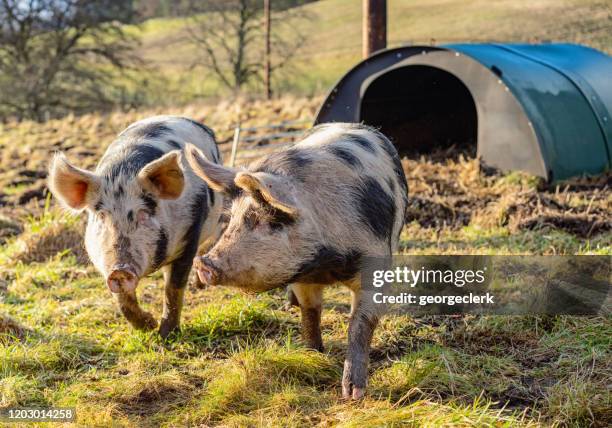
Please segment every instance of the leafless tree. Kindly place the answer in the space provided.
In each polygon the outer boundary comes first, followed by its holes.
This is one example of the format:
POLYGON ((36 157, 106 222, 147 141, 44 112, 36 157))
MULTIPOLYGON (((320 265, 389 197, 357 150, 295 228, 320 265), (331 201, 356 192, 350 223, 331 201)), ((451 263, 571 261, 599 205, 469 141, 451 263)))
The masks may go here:
MULTIPOLYGON (((208 13, 195 15, 188 30, 189 38, 199 52, 199 56, 194 62, 194 66, 201 66, 215 75, 224 86, 234 91, 239 91, 246 83, 262 80, 264 69, 264 51, 265 47, 263 17, 263 0, 211 0, 204 3, 208 13)), ((295 24, 299 21, 312 18, 299 8, 289 8, 282 2, 284 8, 274 8, 275 2, 272 2, 271 61, 270 73, 272 74, 286 66, 305 43, 306 37, 295 24)))
POLYGON ((118 70, 123 70, 134 61, 133 49, 137 40, 124 31, 122 21, 130 20, 130 1, 114 0, 0 0, 0 118, 9 116, 39 120, 71 112, 81 112, 108 106, 116 101, 117 84, 114 78, 118 70))

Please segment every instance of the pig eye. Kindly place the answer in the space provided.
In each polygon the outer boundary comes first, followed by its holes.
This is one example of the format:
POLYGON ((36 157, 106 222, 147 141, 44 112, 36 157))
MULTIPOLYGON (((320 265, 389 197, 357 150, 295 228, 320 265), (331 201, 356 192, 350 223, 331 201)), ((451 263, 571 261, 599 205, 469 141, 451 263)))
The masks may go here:
POLYGON ((278 231, 283 229, 284 225, 282 222, 274 221, 274 220, 269 222, 271 230, 274 231, 278 231))
POLYGON ((250 213, 244 216, 244 222, 248 229, 252 230, 259 225, 259 220, 257 216, 253 213, 250 213))

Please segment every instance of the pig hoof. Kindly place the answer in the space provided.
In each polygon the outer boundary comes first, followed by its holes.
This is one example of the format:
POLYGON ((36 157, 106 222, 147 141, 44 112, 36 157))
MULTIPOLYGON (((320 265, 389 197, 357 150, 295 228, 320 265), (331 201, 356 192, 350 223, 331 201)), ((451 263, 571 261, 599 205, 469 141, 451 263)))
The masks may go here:
POLYGON ((168 323, 164 323, 163 320, 161 326, 160 324, 159 335, 160 335, 162 339, 167 339, 171 334, 180 332, 180 327, 177 325, 168 323))
POLYGON ((138 318, 133 318, 129 320, 133 327, 139 330, 147 331, 149 330, 153 330, 157 327, 157 323, 151 314, 145 312, 138 318))
POLYGON ((157 326, 157 322, 153 316, 154 315, 152 315, 148 313, 144 313, 142 319, 137 327, 138 328, 142 330, 154 330, 157 326))
POLYGON ((346 400, 360 400, 364 398, 365 394, 365 388, 356 387, 351 382, 347 383, 343 382, 342 389, 342 398, 346 400))
POLYGON ((364 398, 365 394, 365 388, 362 388, 354 387, 352 393, 352 399, 355 400, 360 400, 364 398))

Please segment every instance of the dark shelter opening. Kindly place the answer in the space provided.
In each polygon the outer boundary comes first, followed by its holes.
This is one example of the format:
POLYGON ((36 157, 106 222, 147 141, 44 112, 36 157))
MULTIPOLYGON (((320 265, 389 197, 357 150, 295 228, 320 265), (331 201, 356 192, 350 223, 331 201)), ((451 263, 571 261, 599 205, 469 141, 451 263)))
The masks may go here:
POLYGON ((371 83, 362 98, 360 118, 365 123, 379 128, 395 145, 400 155, 412 157, 424 154, 456 151, 475 156, 477 137, 477 113, 474 101, 467 87, 459 79, 449 72, 430 66, 413 65, 399 68, 382 75, 371 83))

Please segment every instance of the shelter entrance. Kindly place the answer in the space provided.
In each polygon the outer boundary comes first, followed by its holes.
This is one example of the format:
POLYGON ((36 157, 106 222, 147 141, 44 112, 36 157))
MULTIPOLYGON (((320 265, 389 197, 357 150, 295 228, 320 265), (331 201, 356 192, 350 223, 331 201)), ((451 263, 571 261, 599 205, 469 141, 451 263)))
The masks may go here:
POLYGON ((446 150, 453 146, 462 152, 476 155, 477 130, 478 122, 475 102, 469 90, 461 80, 452 74, 439 68, 423 65, 410 65, 391 70, 374 80, 367 89, 361 101, 360 120, 369 125, 377 127, 393 142, 401 156, 413 156, 446 150))

